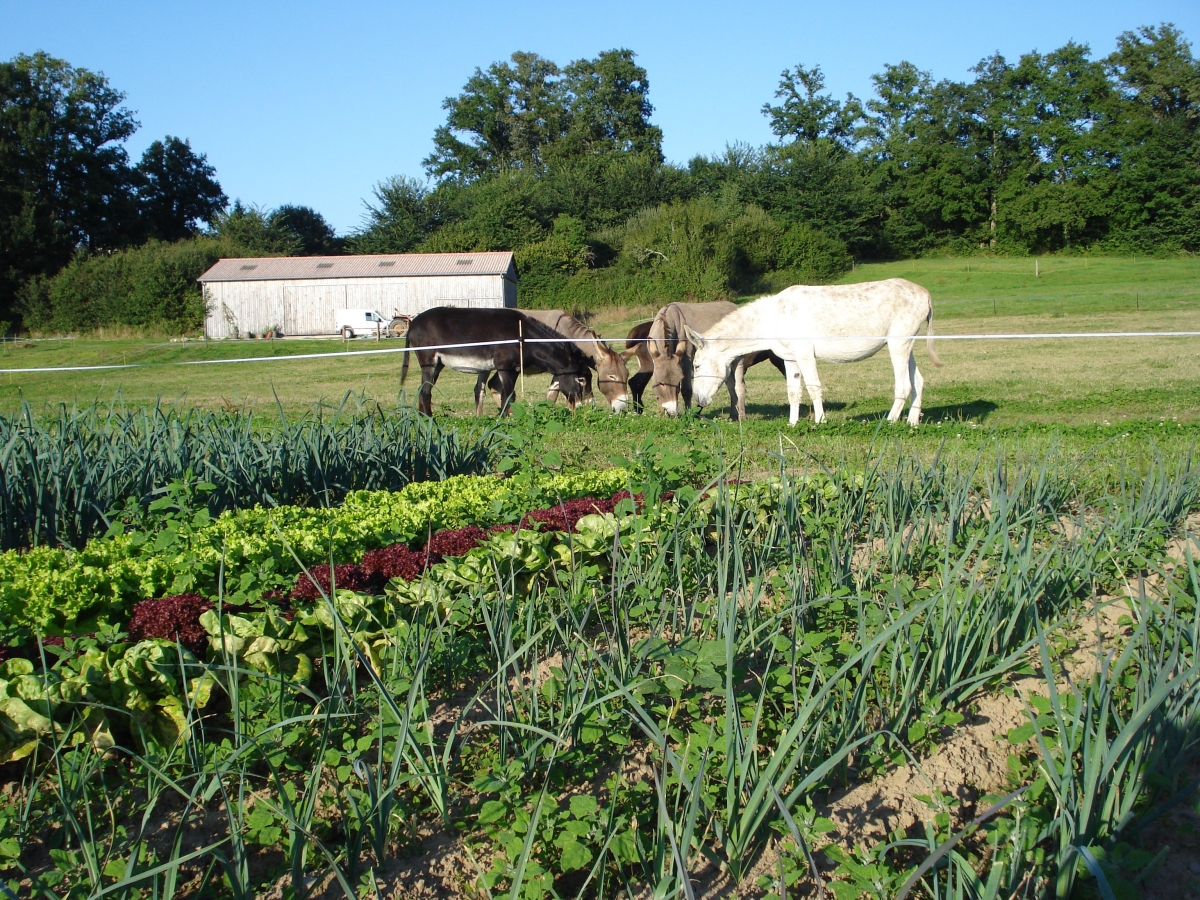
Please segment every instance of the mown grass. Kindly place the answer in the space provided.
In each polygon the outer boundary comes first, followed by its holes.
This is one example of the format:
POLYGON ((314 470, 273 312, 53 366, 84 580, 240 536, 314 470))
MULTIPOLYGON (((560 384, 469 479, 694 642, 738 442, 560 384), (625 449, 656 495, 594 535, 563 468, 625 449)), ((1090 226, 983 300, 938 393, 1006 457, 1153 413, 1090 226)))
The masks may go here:
POLYGON ((516 416, 526 415, 529 424, 500 424, 499 431, 523 441, 527 432, 541 452, 553 451, 566 470, 608 465, 613 458, 632 457, 645 450, 683 455, 698 449, 703 453, 718 447, 750 477, 767 476, 781 461, 803 471, 862 467, 880 453, 929 461, 941 459, 963 464, 973 459, 1025 461, 1050 451, 1076 462, 1080 478, 1094 478, 1097 483, 1119 477, 1123 470, 1142 472, 1158 453, 1170 459, 1183 459, 1200 448, 1200 425, 1165 421, 1066 427, 1057 425, 996 426, 970 420, 948 419, 914 430, 876 418, 787 428, 769 420, 738 423, 692 416, 674 420, 663 417, 615 417, 602 410, 568 412, 532 404, 515 409, 516 416))
POLYGON ((932 292, 938 318, 1026 315, 1061 316, 1131 312, 1136 316, 1142 312, 1196 309, 1200 294, 1200 259, 1191 257, 1164 259, 1064 256, 1032 258, 936 258, 860 265, 841 279, 844 284, 902 276, 924 286, 932 292))

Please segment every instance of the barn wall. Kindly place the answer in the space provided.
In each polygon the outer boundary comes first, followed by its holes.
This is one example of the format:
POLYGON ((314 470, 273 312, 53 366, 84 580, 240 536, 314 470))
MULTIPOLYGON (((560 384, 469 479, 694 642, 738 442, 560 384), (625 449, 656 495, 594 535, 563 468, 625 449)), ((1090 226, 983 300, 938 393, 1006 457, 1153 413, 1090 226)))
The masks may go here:
POLYGON ((412 316, 437 305, 493 307, 516 306, 516 286, 500 275, 457 276, 398 276, 375 278, 334 278, 303 280, 209 282, 204 286, 208 307, 205 331, 211 339, 262 332, 273 326, 280 326, 284 335, 308 335, 331 334, 335 332, 334 310, 349 308, 372 308, 387 317, 395 312, 412 316))

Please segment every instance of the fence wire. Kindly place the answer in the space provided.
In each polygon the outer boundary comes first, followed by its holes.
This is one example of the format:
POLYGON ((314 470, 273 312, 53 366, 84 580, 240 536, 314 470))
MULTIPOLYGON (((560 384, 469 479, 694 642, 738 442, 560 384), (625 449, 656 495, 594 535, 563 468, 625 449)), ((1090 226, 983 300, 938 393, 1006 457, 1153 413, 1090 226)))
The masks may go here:
MULTIPOLYGON (((1172 337, 1200 337, 1200 331, 1154 331, 1150 332, 1069 332, 950 334, 901 336, 859 335, 835 335, 775 337, 716 337, 708 339, 714 342, 737 343, 755 343, 789 341, 828 341, 885 342, 899 338, 916 342, 923 338, 935 341, 979 341, 1165 338, 1172 337)), ((448 350, 522 343, 521 339, 498 340, 413 347, 394 347, 363 350, 204 360, 175 361, 158 363, 106 364, 83 366, 25 367, 0 369, 0 374, 22 374, 136 369, 170 367, 274 362, 379 355, 412 352, 423 350, 448 350)), ((652 339, 631 339, 620 337, 564 338, 524 338, 524 343, 648 343, 652 339)))

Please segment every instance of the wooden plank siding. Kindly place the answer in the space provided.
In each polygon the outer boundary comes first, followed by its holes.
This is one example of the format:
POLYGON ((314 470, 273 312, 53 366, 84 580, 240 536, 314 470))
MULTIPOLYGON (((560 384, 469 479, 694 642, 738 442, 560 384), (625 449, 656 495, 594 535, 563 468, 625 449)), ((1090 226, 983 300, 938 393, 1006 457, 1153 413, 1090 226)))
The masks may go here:
POLYGON ((455 275, 449 276, 402 276, 205 282, 204 291, 207 306, 206 331, 209 339, 260 334, 273 327, 279 327, 284 335, 318 335, 335 333, 334 312, 339 309, 373 309, 386 318, 396 313, 412 316, 435 306, 512 307, 517 306, 517 285, 503 275, 455 275))

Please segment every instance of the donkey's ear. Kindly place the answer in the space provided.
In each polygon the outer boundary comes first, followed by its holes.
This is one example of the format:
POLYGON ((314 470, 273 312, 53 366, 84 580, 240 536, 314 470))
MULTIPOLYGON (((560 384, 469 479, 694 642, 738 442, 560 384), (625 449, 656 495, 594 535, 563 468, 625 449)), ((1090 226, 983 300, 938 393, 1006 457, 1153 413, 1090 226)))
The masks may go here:
POLYGON ((685 324, 684 331, 687 339, 697 350, 705 348, 707 341, 704 337, 689 326, 685 324))
POLYGON ((635 347, 627 349, 622 351, 618 351, 619 355, 624 359, 627 360, 631 358, 637 354, 639 348, 635 346, 635 347))

